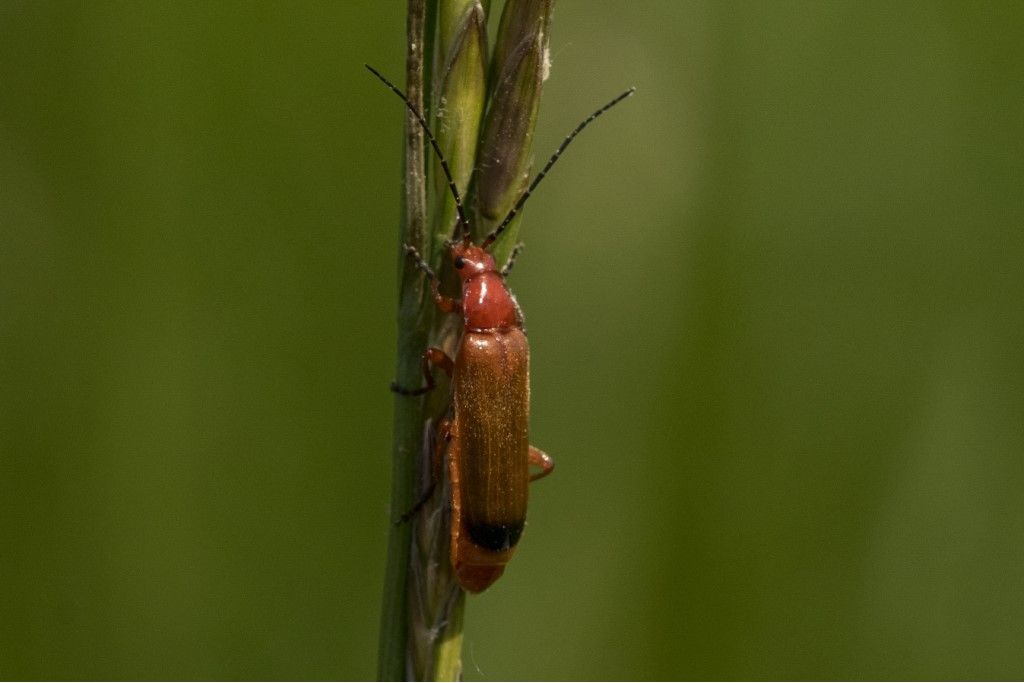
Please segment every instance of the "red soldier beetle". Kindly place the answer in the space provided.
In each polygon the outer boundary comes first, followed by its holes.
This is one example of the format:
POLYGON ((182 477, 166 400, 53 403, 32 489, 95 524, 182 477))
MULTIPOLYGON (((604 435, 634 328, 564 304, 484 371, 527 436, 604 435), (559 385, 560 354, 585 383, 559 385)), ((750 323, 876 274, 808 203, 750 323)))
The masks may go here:
MULTIPOLYGON (((460 194, 439 145, 421 113, 396 86, 369 65, 365 66, 399 97, 423 129, 440 162, 456 206, 457 222, 455 238, 449 244, 451 261, 461 281, 462 296, 460 301, 440 293, 438 276, 412 245, 403 247, 430 279, 434 301, 443 312, 463 314, 463 335, 454 361, 440 348, 429 347, 423 355, 424 387, 410 390, 392 383, 393 392, 416 397, 435 387, 431 366, 441 368, 453 381, 453 418, 439 424, 439 444, 447 443, 446 461, 451 489, 451 561, 461 587, 474 594, 483 591, 501 576, 524 530, 529 483, 553 472, 554 462, 546 453, 528 444, 529 385, 529 348, 520 307, 504 281, 522 245, 516 245, 500 272, 488 250, 523 207, 527 199, 575 137, 595 119, 634 92, 633 87, 616 97, 581 122, 565 139, 520 197, 502 222, 478 245, 473 244, 460 194), (541 468, 531 476, 530 464, 541 468)), ((433 484, 421 502, 405 517, 414 513, 433 491, 433 484)))

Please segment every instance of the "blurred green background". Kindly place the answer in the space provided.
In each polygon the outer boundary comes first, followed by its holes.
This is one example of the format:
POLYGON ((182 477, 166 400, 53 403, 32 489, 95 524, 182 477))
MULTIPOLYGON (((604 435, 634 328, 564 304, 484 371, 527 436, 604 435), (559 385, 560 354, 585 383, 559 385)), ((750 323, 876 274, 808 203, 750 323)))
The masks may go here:
MULTIPOLYGON (((552 59, 536 147, 543 157, 586 112, 630 84, 639 94, 586 131, 530 204, 522 234, 528 246, 511 280, 527 315, 533 351, 533 441, 558 459, 558 471, 531 494, 531 526, 505 578, 467 606, 466 678, 1019 678, 1024 676, 1024 195, 1024 11, 1019 3, 634 3, 561 0, 554 15, 552 59)), ((404 3, 6 2, 0 8, 0 678, 365 678, 374 676, 386 535, 402 121, 401 104, 361 68, 368 61, 397 79, 403 72, 404 3)))

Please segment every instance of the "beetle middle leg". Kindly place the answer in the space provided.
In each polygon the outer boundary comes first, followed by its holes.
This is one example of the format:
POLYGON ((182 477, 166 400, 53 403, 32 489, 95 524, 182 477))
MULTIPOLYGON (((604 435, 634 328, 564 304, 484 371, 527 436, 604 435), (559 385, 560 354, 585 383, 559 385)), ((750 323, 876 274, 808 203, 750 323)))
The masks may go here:
POLYGON ((529 446, 529 452, 528 457, 529 463, 540 467, 541 471, 531 475, 530 479, 531 482, 547 476, 554 470, 555 464, 553 459, 543 451, 533 446, 529 446))
POLYGON ((428 347, 422 357, 422 369, 425 379, 425 386, 417 388, 406 388, 393 381, 390 386, 392 392, 406 396, 419 396, 431 391, 436 385, 431 369, 432 364, 439 367, 451 378, 454 368, 454 361, 442 350, 435 347, 428 347))

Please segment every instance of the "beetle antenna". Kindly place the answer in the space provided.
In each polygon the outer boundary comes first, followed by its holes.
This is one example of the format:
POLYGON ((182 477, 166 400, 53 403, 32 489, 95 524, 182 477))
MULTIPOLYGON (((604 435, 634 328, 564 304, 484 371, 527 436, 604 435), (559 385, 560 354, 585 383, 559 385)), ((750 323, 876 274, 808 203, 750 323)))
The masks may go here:
POLYGON ((400 89, 369 64, 363 65, 390 89, 401 98, 409 111, 413 114, 426 134, 431 145, 439 160, 450 190, 455 202, 459 222, 462 227, 463 235, 469 235, 470 227, 463 208, 461 196, 456 186, 448 164, 436 140, 423 116, 400 89))
POLYGON ((584 120, 567 136, 529 186, 520 197, 500 225, 487 235, 480 247, 486 249, 495 241, 523 207, 526 201, 565 150, 577 135, 593 121, 614 106, 634 93, 636 87, 632 87, 619 95, 597 110, 584 120))

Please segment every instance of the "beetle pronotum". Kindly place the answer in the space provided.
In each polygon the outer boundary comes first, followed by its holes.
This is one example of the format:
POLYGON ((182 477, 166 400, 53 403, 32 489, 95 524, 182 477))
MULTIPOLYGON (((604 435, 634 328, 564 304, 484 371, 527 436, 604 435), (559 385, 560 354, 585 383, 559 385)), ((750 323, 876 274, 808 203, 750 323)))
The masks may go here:
POLYGON ((403 247, 430 279, 434 302, 443 312, 463 314, 463 335, 454 361, 443 350, 430 346, 423 355, 424 387, 407 390, 393 383, 392 390, 403 395, 421 395, 435 387, 431 366, 438 366, 453 379, 453 418, 439 425, 440 440, 447 443, 446 459, 451 488, 451 561, 461 586, 469 592, 482 592, 501 576, 524 529, 529 482, 551 473, 555 464, 548 455, 528 443, 529 389, 529 347, 523 328, 523 315, 505 280, 518 252, 517 246, 500 272, 488 250, 523 207, 527 199, 575 137, 596 118, 634 92, 634 87, 620 94, 581 122, 566 138, 516 202, 506 217, 478 246, 473 244, 461 197, 437 140, 420 112, 396 86, 369 65, 365 66, 398 96, 420 124, 437 155, 455 203, 458 223, 450 247, 450 256, 461 281, 462 297, 459 301, 440 293, 438 276, 410 244, 403 247), (541 468, 536 474, 529 474, 530 463, 541 468))

